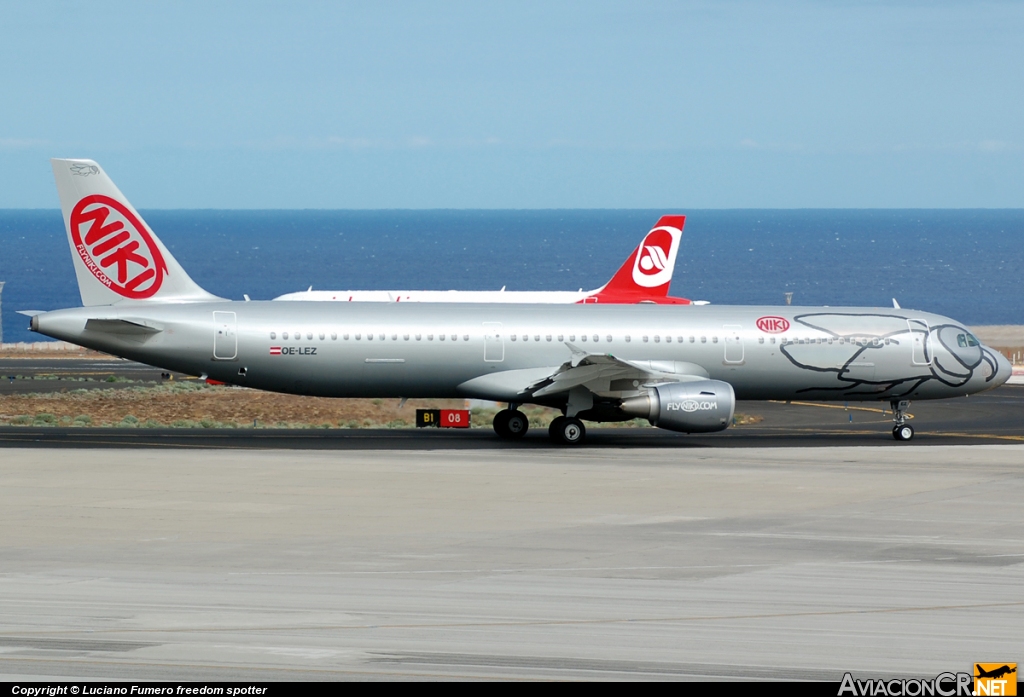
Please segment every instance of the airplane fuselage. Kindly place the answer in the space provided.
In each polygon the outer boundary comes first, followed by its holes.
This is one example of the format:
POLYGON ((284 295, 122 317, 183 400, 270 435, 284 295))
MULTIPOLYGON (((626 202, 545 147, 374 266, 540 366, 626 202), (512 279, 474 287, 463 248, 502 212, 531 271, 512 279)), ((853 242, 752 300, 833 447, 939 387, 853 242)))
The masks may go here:
MULTIPOLYGON (((738 399, 890 400, 947 398, 979 392, 1002 383, 1010 371, 1006 360, 978 342, 962 324, 936 314, 884 308, 826 308, 822 307, 527 305, 277 302, 131 303, 54 311, 33 317, 33 328, 43 334, 160 367, 264 390, 334 397, 474 397, 504 401, 532 401, 557 405, 557 401, 523 399, 521 388, 570 360, 573 349, 633 362, 670 381, 672 374, 703 374, 731 384, 738 399)), ((590 386, 599 399, 624 399, 643 390, 643 385, 612 382, 590 386)))

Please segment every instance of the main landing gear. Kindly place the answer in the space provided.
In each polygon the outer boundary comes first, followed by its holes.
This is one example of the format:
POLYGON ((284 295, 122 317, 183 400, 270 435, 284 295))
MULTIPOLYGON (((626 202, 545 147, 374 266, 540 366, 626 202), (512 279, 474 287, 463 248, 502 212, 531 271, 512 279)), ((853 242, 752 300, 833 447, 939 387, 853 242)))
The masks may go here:
MULTIPOLYGON (((516 404, 510 404, 510 408, 499 411, 495 416, 493 422, 493 427, 499 437, 506 440, 519 440, 529 431, 529 422, 526 416, 518 410, 516 404)), ((582 421, 575 417, 559 416, 554 419, 549 427, 549 437, 555 442, 562 445, 578 445, 584 441, 586 434, 586 429, 582 421)))
POLYGON ((891 400, 890 405, 894 415, 893 419, 895 423, 892 433, 894 438, 899 441, 910 441, 914 435, 914 428, 907 423, 906 411, 910 405, 910 400, 891 400))
POLYGON ((498 436, 504 439, 513 440, 521 439, 527 432, 529 428, 529 421, 525 415, 517 410, 517 405, 511 403, 509 408, 498 412, 495 416, 493 422, 493 427, 498 436))
POLYGON ((578 445, 584 441, 586 434, 586 429, 582 421, 575 417, 559 416, 552 421, 549 427, 549 437, 557 443, 564 445, 578 445))

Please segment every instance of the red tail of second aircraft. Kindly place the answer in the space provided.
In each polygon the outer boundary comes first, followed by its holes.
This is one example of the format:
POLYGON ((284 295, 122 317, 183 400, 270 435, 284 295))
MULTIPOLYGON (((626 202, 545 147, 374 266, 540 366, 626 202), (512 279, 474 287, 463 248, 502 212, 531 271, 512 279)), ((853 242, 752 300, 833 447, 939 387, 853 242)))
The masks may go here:
POLYGON ((647 302, 661 304, 691 304, 690 300, 668 295, 686 216, 671 215, 662 217, 607 284, 582 302, 617 303, 628 303, 647 302))

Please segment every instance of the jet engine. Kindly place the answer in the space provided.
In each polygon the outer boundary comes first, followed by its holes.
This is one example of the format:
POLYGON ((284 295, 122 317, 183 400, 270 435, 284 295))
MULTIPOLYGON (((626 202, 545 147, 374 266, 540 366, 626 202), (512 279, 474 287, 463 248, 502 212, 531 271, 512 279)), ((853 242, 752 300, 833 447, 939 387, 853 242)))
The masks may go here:
POLYGON ((699 381, 670 383, 651 386, 649 392, 645 395, 624 400, 619 407, 623 412, 632 416, 648 419, 652 425, 669 430, 687 433, 704 433, 724 430, 731 424, 735 407, 735 394, 731 384, 716 380, 697 380, 699 381))

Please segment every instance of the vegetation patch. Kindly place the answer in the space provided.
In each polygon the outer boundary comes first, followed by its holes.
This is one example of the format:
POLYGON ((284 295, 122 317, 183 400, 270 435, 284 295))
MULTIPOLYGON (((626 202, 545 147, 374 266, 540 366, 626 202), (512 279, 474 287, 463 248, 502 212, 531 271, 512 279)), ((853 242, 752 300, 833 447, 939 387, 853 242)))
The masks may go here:
MULTIPOLYGON (((376 428, 414 428, 416 408, 447 409, 466 409, 465 400, 409 400, 399 409, 399 399, 337 399, 277 394, 243 388, 207 385, 198 380, 167 382, 159 385, 87 390, 75 389, 46 393, 0 395, 0 425, 142 428, 342 428, 353 429, 376 428)), ((528 405, 521 408, 534 429, 545 429, 560 412, 548 408, 528 405)), ((473 428, 489 428, 499 408, 475 407, 471 409, 471 423, 473 428)), ((650 428, 645 419, 600 425, 600 427, 650 428)), ((736 426, 759 422, 761 417, 736 414, 736 426)))

